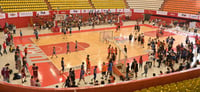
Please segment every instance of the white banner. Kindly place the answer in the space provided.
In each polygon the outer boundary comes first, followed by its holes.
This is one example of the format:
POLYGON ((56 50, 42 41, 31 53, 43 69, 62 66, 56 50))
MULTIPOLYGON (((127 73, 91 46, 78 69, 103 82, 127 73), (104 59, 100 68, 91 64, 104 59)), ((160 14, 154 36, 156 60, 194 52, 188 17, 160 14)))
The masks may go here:
POLYGON ((144 13, 144 9, 134 9, 134 13, 144 13))
POLYGON ((112 13, 116 12, 116 9, 110 9, 111 14, 112 13))
POLYGON ((18 14, 16 13, 8 13, 8 18, 13 18, 18 17, 18 14))
POLYGON ((81 13, 89 13, 89 10, 87 9, 83 9, 82 8, 81 13))
POLYGON ((80 10, 70 10, 70 14, 75 14, 80 13, 80 10))
POLYGON ((95 9, 89 9, 89 13, 95 13, 95 9))
POLYGON ((49 15, 49 11, 37 11, 37 15, 49 15))
POLYGON ((5 13, 0 13, 0 19, 5 19, 6 18, 5 13))
POLYGON ((108 9, 102 9, 102 12, 105 13, 109 11, 108 9))
POLYGON ((193 19, 198 19, 200 17, 197 15, 190 14, 190 18, 193 19))
POLYGON ((117 9, 117 12, 124 12, 124 9, 117 9))
POLYGON ((190 14, 178 13, 178 17, 190 18, 190 14))
POLYGON ((29 16, 33 16, 33 12, 19 12, 19 17, 24 17, 29 16))
POLYGON ((163 15, 168 15, 168 12, 164 11, 156 11, 156 14, 163 15))
POLYGON ((124 12, 131 12, 131 10, 129 9, 124 9, 124 12))
POLYGON ((101 9, 96 9, 96 11, 95 9, 96 13, 101 13, 101 9))

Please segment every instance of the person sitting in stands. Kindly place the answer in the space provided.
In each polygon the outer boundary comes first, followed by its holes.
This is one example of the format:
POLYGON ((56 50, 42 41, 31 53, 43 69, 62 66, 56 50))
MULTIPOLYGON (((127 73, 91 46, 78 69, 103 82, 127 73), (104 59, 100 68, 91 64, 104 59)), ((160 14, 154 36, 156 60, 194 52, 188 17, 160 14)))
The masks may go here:
POLYGON ((103 79, 101 82, 101 85, 104 85, 105 83, 103 79))
POLYGON ((109 79, 111 83, 114 83, 115 81, 115 77, 111 74, 110 73, 110 78, 109 79))
POLYGON ((167 70, 166 74, 169 74, 170 73, 170 69, 168 67, 167 70))
POLYGON ((163 75, 163 73, 164 72, 160 71, 160 75, 163 75))
POLYGON ((180 63, 179 68, 178 67, 177 71, 180 71, 184 69, 184 67, 182 63, 180 63))
POLYGON ((95 85, 99 85, 98 80, 96 80, 94 84, 95 85))

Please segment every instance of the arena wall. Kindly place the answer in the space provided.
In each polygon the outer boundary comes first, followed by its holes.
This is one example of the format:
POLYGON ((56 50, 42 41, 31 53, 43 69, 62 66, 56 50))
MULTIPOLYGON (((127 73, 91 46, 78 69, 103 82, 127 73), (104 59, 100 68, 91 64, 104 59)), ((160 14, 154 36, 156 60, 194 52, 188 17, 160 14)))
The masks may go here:
POLYGON ((78 88, 41 88, 31 87, 19 85, 6 83, 4 82, 0 82, 0 92, 132 92, 135 90, 136 90, 153 86, 162 85, 171 83, 181 81, 190 79, 198 77, 200 77, 200 68, 194 68, 196 69, 191 69, 179 72, 177 72, 160 76, 158 76, 150 78, 143 79, 137 80, 135 80, 124 82, 119 83, 115 84, 110 84, 103 86, 84 87, 78 88))
MULTIPOLYGON (((28 12, 10 13, 0 13, 0 24, 3 28, 4 27, 6 22, 10 24, 13 24, 17 26, 17 28, 19 28, 31 26, 32 22, 32 18, 35 18, 37 16, 45 17, 52 16, 55 14, 70 14, 77 15, 75 14, 81 15, 83 16, 83 20, 87 20, 88 16, 89 18, 88 11, 90 10, 86 10, 88 12, 85 12, 85 10, 59 10, 61 11, 46 11, 28 12), (32 15, 31 16, 28 14, 32 13, 32 15), (24 14, 23 15, 23 16, 20 15, 24 14)), ((187 14, 181 13, 177 13, 162 11, 147 10, 139 9, 114 9, 114 11, 112 10, 112 13, 119 13, 125 16, 125 15, 129 15, 131 21, 132 20, 141 20, 145 17, 142 15, 146 14, 157 15, 161 15, 159 16, 165 17, 169 16, 177 18, 182 18, 182 20, 187 19, 195 20, 200 21, 200 15, 187 14)), ((104 13, 104 10, 110 10, 112 9, 97 9, 100 10, 100 13, 104 13)), ((169 18, 168 19, 172 20, 175 18, 169 18)))

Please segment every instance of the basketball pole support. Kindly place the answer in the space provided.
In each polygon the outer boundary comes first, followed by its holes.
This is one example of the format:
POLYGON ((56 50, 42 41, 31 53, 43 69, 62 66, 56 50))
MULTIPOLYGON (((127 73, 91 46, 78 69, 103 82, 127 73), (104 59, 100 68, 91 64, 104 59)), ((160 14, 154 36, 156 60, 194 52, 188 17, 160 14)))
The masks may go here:
POLYGON ((110 42, 114 44, 118 47, 119 51, 118 60, 118 64, 121 64, 122 66, 122 71, 123 73, 126 72, 126 64, 127 58, 127 54, 117 43, 113 40, 107 40, 110 42), (123 53, 125 58, 124 59, 124 63, 120 62, 121 58, 121 53, 123 53))

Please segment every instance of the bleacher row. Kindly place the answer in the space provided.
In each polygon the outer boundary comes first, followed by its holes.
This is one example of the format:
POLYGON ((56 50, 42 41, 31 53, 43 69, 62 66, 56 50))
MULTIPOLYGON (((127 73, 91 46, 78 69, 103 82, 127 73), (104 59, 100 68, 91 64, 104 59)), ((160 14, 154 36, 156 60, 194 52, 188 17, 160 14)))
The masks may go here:
POLYGON ((92 1, 84 0, 0 0, 0 8, 1 8, 3 12, 17 12, 34 11, 42 11, 49 10, 48 8, 48 4, 50 5, 52 10, 61 10, 78 9, 90 9, 94 8, 91 6, 93 6, 97 9, 117 9, 126 8, 126 6, 124 2, 124 0, 90 0, 92 1))
POLYGON ((75 9, 91 9, 92 8, 89 3, 88 0, 48 0, 48 1, 50 4, 53 10, 59 9, 60 10, 75 9))
POLYGON ((47 5, 43 0, 0 0, 0 8, 3 9, 3 12, 16 12, 31 11, 39 11, 48 10, 47 5))
POLYGON ((161 86, 161 85, 159 86, 146 88, 141 90, 137 90, 133 92, 200 92, 200 77, 198 78, 197 78, 186 80, 180 82, 168 84, 161 86))
POLYGON ((136 9, 140 9, 155 10, 159 10, 159 9, 164 1, 165 0, 126 0, 129 5, 130 8, 136 9))
POLYGON ((186 13, 193 14, 198 14, 200 11, 200 5, 199 7, 200 3, 200 0, 166 0, 165 3, 164 3, 162 8, 164 9, 161 9, 165 11, 176 12, 186 13))

